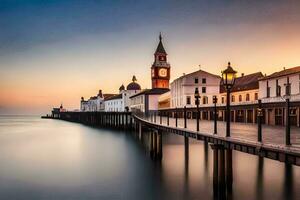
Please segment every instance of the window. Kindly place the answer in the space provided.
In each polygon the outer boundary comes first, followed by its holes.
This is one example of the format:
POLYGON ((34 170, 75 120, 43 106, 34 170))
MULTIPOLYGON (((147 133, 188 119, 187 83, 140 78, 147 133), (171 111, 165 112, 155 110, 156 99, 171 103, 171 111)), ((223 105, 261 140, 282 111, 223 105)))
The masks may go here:
POLYGON ((208 102, 208 97, 205 96, 201 99, 203 99, 203 104, 207 104, 208 102))
POLYGON ((231 102, 235 102, 235 96, 233 94, 231 97, 231 102))
POLYGON ((206 78, 202 78, 202 84, 206 84, 206 78))
POLYGON ((206 87, 202 87, 202 93, 206 93, 206 87))
POLYGON ((198 78, 195 78, 194 81, 195 84, 198 84, 198 78))
POLYGON ((225 100, 224 99, 224 98, 223 96, 221 101, 223 105, 225 100))
POLYGON ((191 98, 192 97, 188 96, 186 98, 186 104, 189 105, 191 104, 191 98))
POLYGON ((255 100, 258 100, 258 93, 255 93, 255 100))
POLYGON ((250 101, 250 95, 248 94, 246 94, 246 101, 250 101))
POLYGON ((277 97, 281 96, 281 86, 277 85, 276 90, 276 95, 277 97))
POLYGON ((270 87, 267 87, 267 98, 271 97, 270 96, 270 87))
POLYGON ((239 95, 239 102, 243 101, 242 100, 242 95, 239 95))

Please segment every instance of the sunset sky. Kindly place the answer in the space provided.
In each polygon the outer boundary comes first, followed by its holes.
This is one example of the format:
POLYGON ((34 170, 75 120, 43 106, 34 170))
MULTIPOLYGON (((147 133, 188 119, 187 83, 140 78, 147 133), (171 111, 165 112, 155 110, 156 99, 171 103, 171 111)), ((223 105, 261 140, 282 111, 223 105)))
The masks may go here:
POLYGON ((81 96, 88 98, 97 94, 98 89, 102 89, 104 93, 117 93, 121 84, 127 85, 135 74, 142 88, 150 88, 150 68, 153 61, 153 54, 158 43, 158 34, 162 32, 164 45, 166 49, 171 67, 171 80, 181 75, 198 69, 200 64, 202 69, 212 73, 219 74, 229 60, 238 72, 246 74, 259 71, 268 74, 286 67, 300 66, 300 1, 278 0, 221 0, 183 1, 179 0, 167 1, 95 0, 70 1, 58 0, 0 0, 0 114, 40 114, 49 112, 53 106, 57 106, 62 102, 67 109, 74 109, 79 108, 81 96))

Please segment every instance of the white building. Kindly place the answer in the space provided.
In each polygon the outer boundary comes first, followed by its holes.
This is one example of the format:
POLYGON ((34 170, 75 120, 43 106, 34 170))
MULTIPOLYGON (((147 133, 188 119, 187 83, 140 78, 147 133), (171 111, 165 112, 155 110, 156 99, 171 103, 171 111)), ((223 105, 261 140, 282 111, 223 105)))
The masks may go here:
POLYGON ((178 108, 186 106, 187 107, 195 107, 195 97, 194 99, 195 88, 198 88, 201 97, 200 101, 200 105, 209 104, 213 104, 213 96, 219 94, 220 88, 220 82, 221 78, 218 76, 207 72, 202 70, 199 70, 192 73, 184 75, 174 80, 171 84, 171 108, 178 108))
POLYGON ((295 68, 283 69, 283 70, 264 77, 259 80, 259 98, 263 101, 261 102, 271 106, 268 109, 264 110, 265 122, 266 124, 277 125, 285 125, 286 121, 285 118, 287 110, 286 111, 286 106, 285 102, 288 97, 291 101, 290 120, 291 125, 296 126, 300 126, 300 110, 299 106, 300 98, 300 66, 295 68))
POLYGON ((285 95, 286 96, 290 96, 291 97, 291 101, 300 100, 300 67, 295 67, 293 68, 285 69, 281 71, 277 72, 274 73, 268 76, 263 77, 259 82, 259 98, 263 100, 263 102, 276 102, 284 100, 285 95))
POLYGON ((100 89, 99 92, 97 96, 93 96, 88 99, 89 100, 84 100, 84 97, 81 97, 81 99, 80 110, 84 112, 93 111, 99 111, 104 108, 104 98, 100 89))
POLYGON ((135 76, 133 76, 132 81, 132 82, 127 85, 126 90, 124 86, 125 85, 121 85, 119 89, 119 94, 106 99, 105 102, 105 111, 108 112, 120 112, 131 111, 130 107, 131 103, 130 97, 140 92, 141 90, 141 88, 139 84, 135 82, 137 81, 135 76))
POLYGON ((84 97, 81 97, 80 107, 80 111, 84 112, 99 111, 103 111, 105 110, 105 106, 104 101, 105 99, 111 96, 113 96, 113 94, 102 94, 102 90, 99 90, 99 93, 95 96, 90 97, 88 100, 84 100, 84 97))

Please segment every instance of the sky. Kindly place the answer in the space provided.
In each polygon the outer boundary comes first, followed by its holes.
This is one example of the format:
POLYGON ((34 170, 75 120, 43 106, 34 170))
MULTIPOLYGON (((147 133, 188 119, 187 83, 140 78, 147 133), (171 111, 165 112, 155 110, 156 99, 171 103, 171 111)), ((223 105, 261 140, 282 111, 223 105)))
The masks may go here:
POLYGON ((153 54, 159 41, 158 34, 162 32, 164 46, 168 54, 168 60, 171 65, 171 81, 182 74, 198 70, 201 64, 201 69, 211 73, 220 74, 229 61, 236 70, 240 73, 248 74, 260 71, 265 74, 291 67, 300 66, 300 11, 300 1, 282 0, 184 0, 156 0, 148 1, 126 0, 81 0, 0 0, 0 114, 44 114, 49 112, 52 107, 58 106, 62 103, 69 110, 79 108, 81 96, 88 98, 97 94, 98 90, 102 89, 104 93, 117 93, 120 85, 130 83, 132 76, 136 75, 139 84, 144 88, 151 88, 150 69, 153 59, 153 54))

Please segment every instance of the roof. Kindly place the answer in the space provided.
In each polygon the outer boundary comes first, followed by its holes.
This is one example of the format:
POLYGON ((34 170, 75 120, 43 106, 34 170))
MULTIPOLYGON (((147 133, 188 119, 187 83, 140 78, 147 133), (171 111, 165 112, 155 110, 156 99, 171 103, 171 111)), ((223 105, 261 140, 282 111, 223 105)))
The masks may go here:
POLYGON ((118 95, 111 96, 105 99, 105 101, 113 100, 118 99, 122 99, 122 94, 116 94, 118 95))
MULTIPOLYGON (((257 89, 259 88, 259 84, 258 83, 259 79, 263 77, 263 75, 261 72, 257 72, 252 74, 246 75, 236 78, 235 83, 231 91, 231 92, 235 92, 249 90, 257 89)), ((224 93, 225 91, 225 89, 221 83, 220 85, 220 93, 224 93)))
POLYGON ((141 86, 137 83, 136 82, 132 82, 127 85, 127 90, 141 90, 141 86))
POLYGON ((131 98, 142 95, 159 95, 167 92, 171 90, 170 89, 164 88, 155 88, 151 89, 146 89, 136 94, 131 96, 130 98, 131 98))
POLYGON ((217 78, 222 78, 220 76, 213 74, 203 70, 198 70, 187 74, 185 74, 174 80, 174 81, 185 77, 194 75, 195 74, 201 72, 199 73, 204 73, 208 75, 213 76, 217 78))
POLYGON ((119 91, 125 90, 125 86, 123 84, 119 87, 119 91))
POLYGON ((159 37, 159 41, 160 40, 156 50, 155 53, 155 54, 159 53, 163 54, 167 54, 162 43, 162 37, 160 33, 159 37))
POLYGON ((104 98, 105 101, 106 99, 116 95, 117 94, 103 94, 104 98))
POLYGON ((298 73, 300 73, 300 66, 295 67, 291 68, 290 68, 279 71, 272 74, 264 77, 259 80, 264 80, 268 79, 275 78, 279 77, 293 74, 298 73))

